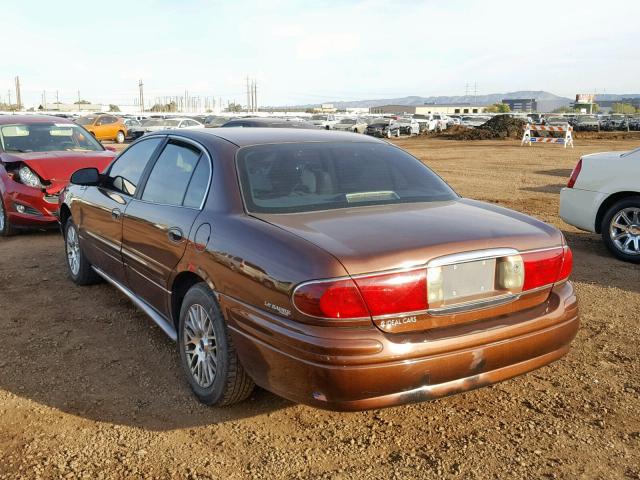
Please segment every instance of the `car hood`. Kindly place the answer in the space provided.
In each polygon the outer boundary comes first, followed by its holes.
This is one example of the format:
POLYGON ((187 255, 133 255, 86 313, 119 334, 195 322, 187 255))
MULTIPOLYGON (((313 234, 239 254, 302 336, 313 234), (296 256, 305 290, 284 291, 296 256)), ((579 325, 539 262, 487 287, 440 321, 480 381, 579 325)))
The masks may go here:
POLYGON ((423 264, 434 258, 454 253, 494 248, 514 248, 521 251, 563 245, 562 234, 555 228, 531 217, 497 206, 467 199, 458 199, 453 201, 375 206, 292 214, 258 214, 254 216, 279 227, 312 243, 331 254, 341 262, 350 274, 358 274, 423 264))
POLYGON ((24 163, 44 180, 50 182, 51 186, 47 188, 47 192, 57 192, 67 184, 72 174, 81 168, 94 167, 102 171, 110 164, 116 154, 110 151, 92 152, 81 152, 59 151, 57 152, 38 152, 2 154, 2 159, 4 163, 20 162, 24 163))

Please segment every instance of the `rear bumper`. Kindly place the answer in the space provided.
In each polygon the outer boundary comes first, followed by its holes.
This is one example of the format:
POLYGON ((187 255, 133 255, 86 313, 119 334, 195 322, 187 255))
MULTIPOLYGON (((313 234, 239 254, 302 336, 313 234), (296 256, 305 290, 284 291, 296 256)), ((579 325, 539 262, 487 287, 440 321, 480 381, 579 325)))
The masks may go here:
POLYGON ((607 194, 574 188, 566 188, 561 189, 560 198, 560 217, 567 223, 585 231, 595 232, 596 228, 595 224, 597 213, 602 203, 606 198, 607 194))
POLYGON ((263 312, 225 297, 221 299, 241 362, 257 384, 290 400, 326 409, 351 411, 386 407, 429 400, 486 386, 533 370, 549 363, 566 354, 579 326, 577 303, 571 282, 554 288, 547 302, 540 306, 512 314, 478 322, 477 328, 459 336, 449 336, 446 331, 413 332, 409 334, 387 334, 373 327, 356 329, 305 326, 263 312))

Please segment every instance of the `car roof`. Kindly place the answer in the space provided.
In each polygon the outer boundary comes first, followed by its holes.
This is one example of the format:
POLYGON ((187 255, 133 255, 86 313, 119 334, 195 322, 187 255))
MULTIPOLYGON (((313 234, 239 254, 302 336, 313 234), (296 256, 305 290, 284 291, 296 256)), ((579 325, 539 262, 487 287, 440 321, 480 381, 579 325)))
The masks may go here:
POLYGON ((0 115, 0 125, 15 124, 23 124, 46 123, 64 123, 73 124, 74 122, 69 119, 63 117, 44 115, 0 115))
POLYGON ((202 142, 206 142, 214 136, 234 144, 239 147, 262 144, 281 143, 324 142, 375 143, 385 143, 384 141, 364 135, 355 135, 350 132, 345 132, 316 129, 276 128, 257 128, 229 127, 228 128, 206 129, 199 129, 184 131, 169 130, 165 132, 157 132, 156 134, 178 135, 202 142))

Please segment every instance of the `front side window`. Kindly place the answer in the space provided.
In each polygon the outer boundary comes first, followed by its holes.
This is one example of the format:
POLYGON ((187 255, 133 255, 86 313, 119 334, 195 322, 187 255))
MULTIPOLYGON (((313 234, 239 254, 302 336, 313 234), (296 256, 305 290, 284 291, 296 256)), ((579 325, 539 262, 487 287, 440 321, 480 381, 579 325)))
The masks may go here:
POLYGON ((178 143, 168 143, 158 158, 149 176, 142 196, 142 200, 155 203, 180 206, 183 202, 188 187, 201 155, 201 151, 190 145, 178 143))
POLYGON ((451 200, 458 197, 447 184, 417 159, 400 149, 387 144, 367 143, 292 143, 251 146, 240 149, 237 156, 237 164, 244 202, 248 211, 259 213, 292 213, 373 205, 451 200))
POLYGON ((156 138, 150 138, 139 142, 131 146, 120 155, 110 169, 109 174, 111 185, 116 190, 131 196, 135 195, 138 183, 147 164, 157 148, 164 138, 158 137, 156 138))

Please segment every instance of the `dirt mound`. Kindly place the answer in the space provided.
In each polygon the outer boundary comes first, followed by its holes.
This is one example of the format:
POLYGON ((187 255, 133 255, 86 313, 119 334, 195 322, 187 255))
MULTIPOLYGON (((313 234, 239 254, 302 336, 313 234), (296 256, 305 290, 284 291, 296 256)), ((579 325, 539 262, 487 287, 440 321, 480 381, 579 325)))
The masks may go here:
POLYGON ((523 134, 526 123, 525 121, 511 117, 507 115, 500 115, 494 117, 482 125, 476 128, 470 128, 457 125, 436 134, 435 136, 452 140, 475 140, 498 139, 521 139, 523 134))
POLYGON ((607 132, 599 131, 601 132, 589 131, 574 131, 573 135, 575 139, 605 140, 640 140, 640 131, 633 131, 627 132, 623 131, 617 132, 607 132))

